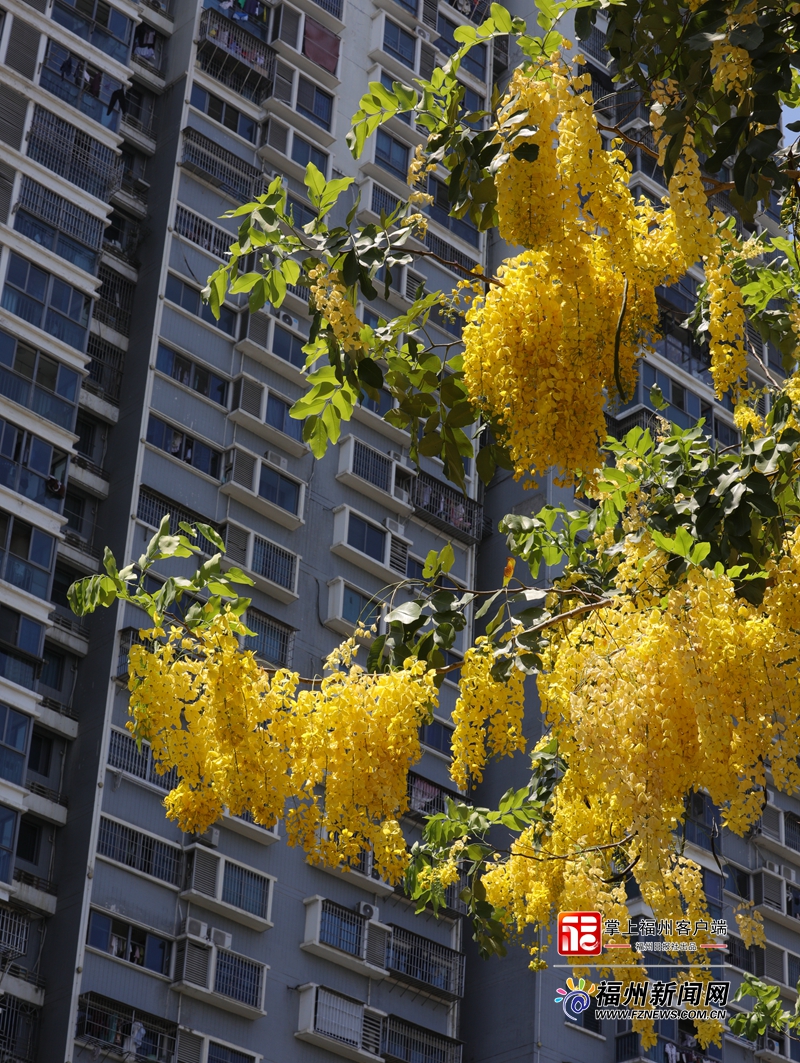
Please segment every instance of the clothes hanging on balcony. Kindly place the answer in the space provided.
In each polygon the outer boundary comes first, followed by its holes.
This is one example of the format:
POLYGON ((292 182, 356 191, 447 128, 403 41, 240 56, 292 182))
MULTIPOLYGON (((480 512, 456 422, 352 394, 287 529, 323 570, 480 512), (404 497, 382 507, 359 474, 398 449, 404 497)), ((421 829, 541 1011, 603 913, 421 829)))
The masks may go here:
POLYGON ((123 88, 119 88, 112 93, 108 105, 106 114, 110 115, 118 105, 120 110, 123 115, 127 114, 128 108, 128 104, 126 96, 126 90, 123 88))
POLYGON ((72 56, 68 54, 66 58, 61 65, 60 72, 63 80, 64 79, 71 77, 73 70, 72 56))

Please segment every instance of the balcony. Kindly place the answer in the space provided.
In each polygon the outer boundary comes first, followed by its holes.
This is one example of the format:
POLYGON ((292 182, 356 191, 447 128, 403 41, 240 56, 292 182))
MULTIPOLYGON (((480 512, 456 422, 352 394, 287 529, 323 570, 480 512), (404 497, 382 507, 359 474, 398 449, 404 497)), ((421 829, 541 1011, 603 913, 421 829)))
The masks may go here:
POLYGON ((28 140, 28 156, 99 199, 106 201, 120 185, 121 173, 116 154, 108 147, 37 104, 28 140))
POLYGON ((414 1063, 418 1060, 436 1060, 436 1063, 461 1063, 462 1055, 462 1045, 453 1039, 408 1022, 395 1016, 389 1015, 385 1022, 383 1046, 383 1056, 388 1063, 414 1063))
POLYGON ((76 406, 74 402, 69 402, 4 366, 0 366, 0 395, 70 432, 72 431, 75 421, 76 406))
POLYGON ((104 1054, 122 1055, 126 1059, 138 1059, 151 1060, 157 1063, 174 1063, 178 1029, 177 1024, 90 991, 79 998, 76 1032, 76 1039, 104 1054))
POLYGON ((15 899, 18 903, 48 915, 54 914, 56 910, 56 898, 57 888, 51 881, 41 878, 15 866, 13 877, 16 884, 15 899))
POLYGON ((414 511, 410 500, 413 488, 414 474, 405 466, 400 452, 391 452, 386 456, 353 436, 346 436, 341 442, 339 449, 339 465, 337 479, 363 494, 379 502, 402 517, 407 517, 414 511))
POLYGON ((269 94, 276 56, 272 48, 219 12, 206 9, 201 16, 197 56, 202 70, 246 99, 258 104, 269 94))
POLYGON ((424 818, 431 815, 446 813, 446 801, 449 799, 462 804, 465 799, 455 791, 448 789, 430 781, 414 772, 408 772, 408 799, 409 805, 407 814, 410 816, 424 818))
POLYGON ((64 607, 57 606, 51 617, 53 625, 47 633, 47 638, 58 645, 81 657, 85 657, 89 648, 89 629, 64 607))
POLYGON ((270 400, 270 390, 263 384, 249 376, 241 375, 233 380, 233 395, 230 415, 230 420, 273 444, 292 456, 299 457, 305 456, 309 452, 309 448, 302 440, 302 422, 288 417, 288 403, 276 395, 270 400), (269 405, 275 406, 275 399, 285 410, 279 408, 280 417, 269 415, 273 412, 269 405))
POLYGON ((25 798, 25 809, 58 826, 63 826, 67 820, 67 796, 36 782, 28 780, 25 785, 29 792, 25 798))
POLYGON ((39 708, 39 723, 49 730, 56 733, 69 740, 73 740, 78 735, 78 716, 71 707, 67 705, 49 697, 42 697, 39 708))
MULTIPOLYGON (((136 515, 137 519, 149 527, 157 530, 165 516, 169 515, 172 530, 176 530, 181 522, 195 525, 199 522, 206 524, 219 533, 221 529, 217 523, 182 506, 143 485, 140 487, 136 515)), ((210 557, 218 552, 218 547, 200 534, 196 539, 192 540, 202 553, 210 557)))
POLYGON ((83 455, 79 454, 72 458, 70 469, 70 478, 71 482, 80 486, 90 494, 102 500, 106 499, 109 494, 109 474, 102 468, 83 455))
POLYGON ((243 201, 250 201, 263 192, 264 184, 264 176, 261 170, 249 164, 237 155, 220 147, 213 141, 188 126, 183 132, 184 141, 181 165, 187 169, 233 198, 239 203, 243 201))
POLYGON ((354 1061, 376 1061, 382 1059, 381 1050, 385 1014, 367 1006, 361 1002, 318 985, 308 984, 300 987, 299 1028, 294 1035, 299 1039, 326 1049, 332 1053, 354 1061))
POLYGON ((145 782, 163 791, 170 791, 178 785, 178 775, 176 767, 161 774, 157 769, 158 762, 153 757, 149 743, 143 740, 140 750, 135 739, 128 731, 122 731, 115 729, 111 729, 108 757, 108 767, 119 772, 123 772, 138 780, 145 782))
POLYGON ((251 812, 247 810, 235 815, 226 810, 222 821, 219 821, 227 828, 241 835, 264 845, 270 845, 279 840, 277 823, 270 829, 255 822, 251 812))
POLYGON ((212 851, 201 843, 187 850, 186 878, 181 898, 196 906, 209 910, 257 931, 262 932, 272 927, 271 910, 274 882, 272 876, 261 874, 212 851))
POLYGON ((405 538, 403 526, 387 518, 394 530, 383 529, 372 521, 366 520, 346 506, 339 506, 334 511, 334 531, 332 552, 349 561, 363 571, 370 573, 388 584, 395 584, 406 576, 410 541, 405 538))
POLYGON ((225 561, 244 567, 252 577, 258 587, 277 600, 288 603, 298 599, 297 587, 299 570, 299 557, 290 551, 236 524, 228 523, 224 530, 226 549, 225 561))
POLYGON ((463 542, 473 545, 479 542, 483 533, 483 507, 475 501, 467 497, 454 487, 421 470, 413 483, 412 499, 415 514, 426 522, 463 542))
POLYGON ((177 942, 173 988, 177 991, 246 1018, 255 1019, 264 1015, 263 1003, 267 969, 265 965, 216 946, 202 943, 190 937, 185 937, 177 942))
POLYGON ((100 571, 101 553, 87 539, 73 531, 65 530, 63 540, 58 543, 58 555, 80 569, 89 574, 94 574, 100 571))
POLYGON ((392 977, 400 981, 426 991, 433 996, 452 1001, 464 996, 464 958, 463 954, 396 925, 392 925, 390 944, 386 965, 392 977))
POLYGON ((365 914, 319 896, 305 898, 306 916, 304 941, 299 946, 306 952, 319 956, 374 980, 380 980, 387 976, 387 948, 391 932, 389 928, 378 921, 378 911, 370 904, 371 914, 365 914))
POLYGON ((43 986, 38 979, 13 963, 8 969, 8 975, 4 980, 3 1013, 0 1045, 3 1050, 3 1059, 9 1063, 33 1063, 39 1038, 40 1010, 44 1000, 43 986))
POLYGON ((286 474, 272 462, 263 462, 253 454, 235 446, 226 456, 225 479, 221 488, 222 493, 227 494, 286 528, 294 531, 303 524, 305 484, 286 474))

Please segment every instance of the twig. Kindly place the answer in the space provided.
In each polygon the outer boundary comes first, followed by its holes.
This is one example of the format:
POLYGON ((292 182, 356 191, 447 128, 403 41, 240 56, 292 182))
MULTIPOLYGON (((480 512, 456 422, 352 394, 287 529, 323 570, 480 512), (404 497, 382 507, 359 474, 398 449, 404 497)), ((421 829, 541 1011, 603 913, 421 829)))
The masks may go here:
MULTIPOLYGON (((613 133, 624 141, 633 146, 639 147, 647 156, 659 160, 659 153, 641 141, 631 137, 616 126, 611 126, 598 122, 597 127, 604 131, 613 133)), ((711 187, 706 189, 706 195, 710 196, 721 192, 733 190, 736 184, 732 182, 721 182, 703 173, 701 177, 703 181, 708 183, 711 187)))
POLYGON ((488 277, 476 268, 472 269, 468 268, 457 262, 445 259, 432 251, 406 247, 405 252, 422 257, 429 257, 448 267, 459 271, 465 274, 488 284, 493 284, 501 287, 505 287, 505 283, 495 277, 488 277))

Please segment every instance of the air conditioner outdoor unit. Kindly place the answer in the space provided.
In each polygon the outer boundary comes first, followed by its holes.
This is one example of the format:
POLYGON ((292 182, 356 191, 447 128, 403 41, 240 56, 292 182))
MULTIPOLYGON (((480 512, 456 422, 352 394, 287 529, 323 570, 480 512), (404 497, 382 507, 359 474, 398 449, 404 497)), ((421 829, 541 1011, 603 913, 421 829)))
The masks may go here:
POLYGON ((390 450, 388 456, 393 460, 399 463, 403 463, 403 453, 395 450, 390 450))
POLYGON ((784 865, 782 869, 783 873, 783 877, 789 881, 796 881, 796 877, 794 869, 791 867, 784 865))
POLYGON ((210 847, 214 848, 218 847, 219 843, 220 833, 219 828, 213 827, 209 827, 204 833, 197 836, 197 841, 202 843, 210 847))
POLYGON ((394 496, 401 502, 407 505, 409 502, 409 496, 407 491, 403 489, 396 487, 394 491, 394 496))
POLYGON ((430 42, 431 38, 430 31, 420 26, 415 26, 416 32, 418 37, 425 41, 430 42))
POLYGON ((211 942, 219 948, 226 949, 230 949, 232 942, 232 934, 215 927, 211 927, 209 931, 208 938, 211 942))
POLYGON ((384 522, 387 529, 394 534, 400 536, 404 536, 405 526, 401 522, 387 517, 384 522))
POLYGON ((765 868, 770 871, 776 874, 781 874, 781 867, 776 862, 770 861, 765 861, 765 868))
POLYGON ((360 915, 369 921, 377 921, 379 914, 378 908, 371 903, 362 901, 358 903, 357 910, 360 915))
POLYGON ((284 470, 288 469, 288 459, 269 449, 265 454, 265 456, 270 463, 284 470))
POLYGON ((782 1045, 776 1040, 771 1038, 767 1038, 766 1043, 767 1050, 773 1052, 777 1054, 782 1054, 782 1045))
POLYGON ((279 320, 283 323, 296 330, 299 330, 299 320, 287 312, 285 311, 279 311, 279 320))
POLYGON ((188 936, 202 939, 206 941, 208 929, 208 924, 197 919, 189 917, 185 923, 185 931, 188 936))

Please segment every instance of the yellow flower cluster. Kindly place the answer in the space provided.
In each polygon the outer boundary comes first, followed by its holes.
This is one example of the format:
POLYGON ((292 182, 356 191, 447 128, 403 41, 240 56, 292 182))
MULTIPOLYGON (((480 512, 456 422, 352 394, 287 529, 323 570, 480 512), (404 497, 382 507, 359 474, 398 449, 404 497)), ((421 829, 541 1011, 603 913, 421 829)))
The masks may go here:
MULTIPOLYGON (((710 59, 714 87, 726 93, 735 95, 740 103, 750 90, 755 71, 748 51, 725 40, 712 44, 710 59)), ((757 0, 752 0, 741 9, 728 15, 726 22, 728 33, 743 26, 755 23, 757 19, 757 0)))
POLYGON ((466 789, 470 781, 481 782, 487 758, 490 754, 505 756, 525 749, 526 742, 522 732, 524 708, 524 673, 515 670, 508 680, 498 682, 491 677, 491 669, 494 659, 488 640, 482 635, 465 654, 460 676, 459 695, 452 717, 455 725, 452 741, 451 777, 461 789, 466 789))
MULTIPOLYGON (((657 286, 676 282, 694 264, 705 261, 710 270, 713 366, 719 392, 737 385, 743 374, 742 302, 721 265, 717 220, 710 216, 697 153, 688 134, 669 186, 671 205, 659 211, 646 199, 635 201, 628 187, 630 167, 624 153, 614 146, 607 151, 598 129, 588 75, 574 76, 558 58, 531 69, 517 69, 498 111, 497 136, 507 155, 495 178, 500 235, 527 250, 505 262, 489 292, 474 301, 466 316, 464 363, 465 381, 473 402, 504 431, 517 479, 554 467, 564 483, 585 475, 590 483, 602 464, 597 444, 607 435, 604 414, 608 393, 630 395, 636 379, 636 361, 658 336, 657 286), (535 161, 516 158, 513 152, 533 144, 539 149, 535 161), (512 136, 522 124, 526 133, 512 136)), ((655 104, 669 102, 674 88, 667 83, 659 88, 655 104)))
POLYGON ((180 630, 158 631, 152 647, 132 646, 130 669, 132 732, 151 743, 153 755, 162 771, 176 766, 181 781, 165 800, 168 815, 186 831, 202 831, 221 817, 226 808, 235 815, 247 810, 266 828, 285 817, 288 843, 301 845, 311 861, 337 865, 350 862, 371 848, 378 872, 389 881, 398 882, 407 865, 407 851, 398 819, 407 806, 407 771, 422 756, 417 730, 430 716, 437 697, 432 674, 424 663, 411 658, 402 670, 371 675, 354 663, 355 640, 346 643, 327 660, 327 673, 313 689, 300 689, 298 676, 284 669, 271 676, 260 667, 252 652, 242 652, 225 614, 208 629, 186 639, 180 630))
POLYGON ((348 298, 346 289, 338 272, 330 270, 321 263, 308 272, 313 303, 327 321, 342 349, 347 352, 354 351, 367 352, 367 347, 360 337, 360 333, 363 326, 357 316, 353 305, 348 298))
POLYGON ((746 318, 739 288, 733 279, 729 262, 723 255, 710 256, 706 259, 705 270, 709 299, 709 346, 711 358, 711 369, 716 394, 719 398, 730 389, 737 393, 741 383, 747 378, 746 318))

